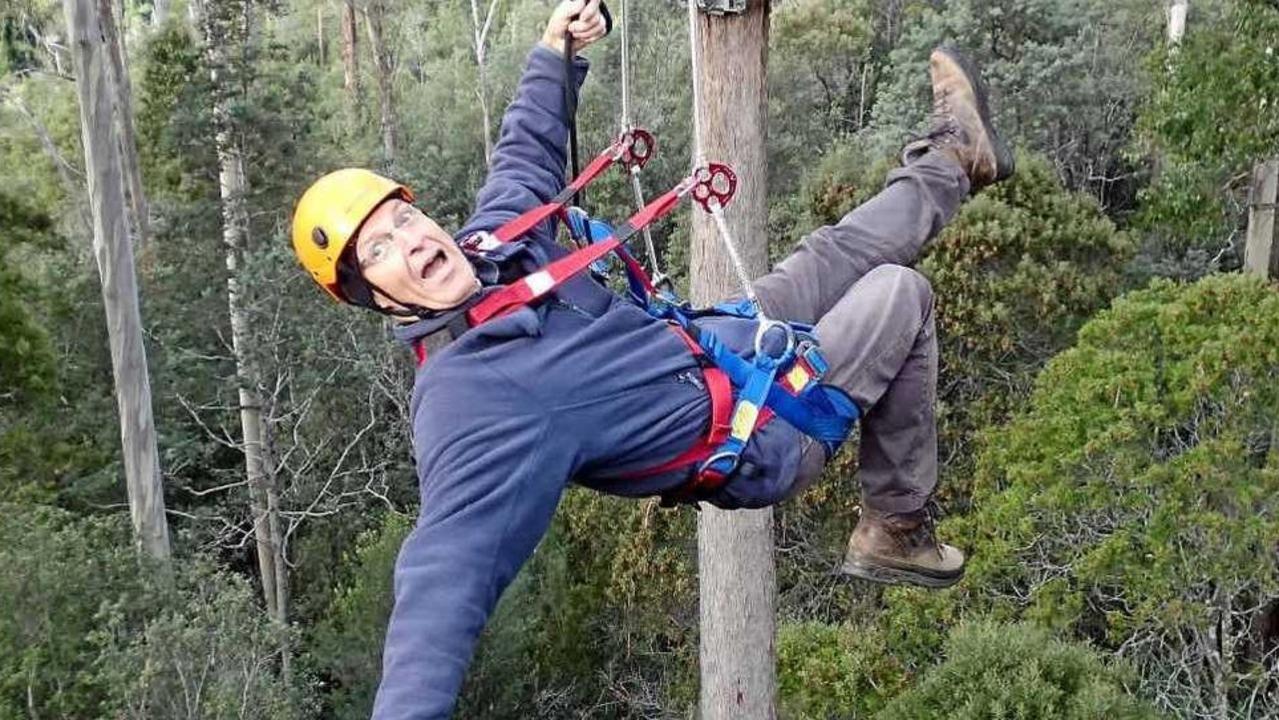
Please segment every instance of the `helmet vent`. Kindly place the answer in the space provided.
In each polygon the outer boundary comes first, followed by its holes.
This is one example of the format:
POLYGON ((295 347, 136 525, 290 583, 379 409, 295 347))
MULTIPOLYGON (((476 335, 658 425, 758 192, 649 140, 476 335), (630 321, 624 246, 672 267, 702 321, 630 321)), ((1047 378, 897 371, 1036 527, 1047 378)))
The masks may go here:
POLYGON ((312 240, 315 245, 320 248, 323 249, 327 247, 329 242, 327 235, 323 229, 319 227, 315 227, 312 232, 312 240))

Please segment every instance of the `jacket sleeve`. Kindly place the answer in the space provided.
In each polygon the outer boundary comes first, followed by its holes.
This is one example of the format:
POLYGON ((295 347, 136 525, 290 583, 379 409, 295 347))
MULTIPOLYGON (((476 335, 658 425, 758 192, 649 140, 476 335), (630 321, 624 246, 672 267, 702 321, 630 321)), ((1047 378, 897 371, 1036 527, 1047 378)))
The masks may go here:
POLYGON ((549 420, 527 424, 527 416, 492 420, 490 437, 461 439, 445 430, 446 419, 424 423, 419 417, 414 433, 437 432, 439 438, 425 454, 419 450, 419 473, 422 484, 422 508, 419 522, 401 547, 395 570, 395 599, 383 653, 383 672, 373 711, 374 720, 446 720, 452 712, 477 640, 499 598, 549 527, 570 471, 573 449, 548 439, 549 420))
MULTIPOLYGON (((566 186, 565 171, 568 129, 564 96, 564 59, 559 53, 539 44, 531 51, 513 100, 504 114, 499 139, 494 149, 487 178, 477 196, 475 212, 457 235, 461 239, 481 230, 491 231, 520 214, 552 199, 566 186)), ((574 59, 577 83, 573 92, 578 92, 589 66, 585 59, 578 57, 574 59)), ((553 242, 555 221, 550 221, 534 232, 536 239, 553 242)))

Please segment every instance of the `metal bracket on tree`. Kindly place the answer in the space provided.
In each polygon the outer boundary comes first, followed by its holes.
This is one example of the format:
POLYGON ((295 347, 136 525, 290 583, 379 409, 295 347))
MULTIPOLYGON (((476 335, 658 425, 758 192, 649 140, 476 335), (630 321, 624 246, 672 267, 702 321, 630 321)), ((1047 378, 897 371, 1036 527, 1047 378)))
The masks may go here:
POLYGON ((733 14, 741 14, 746 12, 748 0, 697 0, 698 9, 705 13, 718 15, 733 14))

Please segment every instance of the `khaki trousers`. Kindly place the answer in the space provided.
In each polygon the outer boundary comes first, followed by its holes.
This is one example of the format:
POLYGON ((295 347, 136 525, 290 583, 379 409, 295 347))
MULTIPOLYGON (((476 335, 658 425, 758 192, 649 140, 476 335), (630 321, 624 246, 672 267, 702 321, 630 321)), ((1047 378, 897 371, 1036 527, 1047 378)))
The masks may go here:
MULTIPOLYGON (((768 316, 813 324, 830 368, 825 380, 847 391, 862 410, 859 468, 863 504, 882 512, 903 513, 920 509, 935 490, 937 478, 937 440, 935 414, 938 355, 931 286, 923 276, 908 267, 953 216, 970 186, 965 172, 946 156, 932 151, 890 174, 884 190, 830 226, 823 227, 806 236, 797 249, 753 285, 768 316)), ((789 496, 800 494, 819 476, 827 459, 821 445, 805 438, 799 475, 789 496)))

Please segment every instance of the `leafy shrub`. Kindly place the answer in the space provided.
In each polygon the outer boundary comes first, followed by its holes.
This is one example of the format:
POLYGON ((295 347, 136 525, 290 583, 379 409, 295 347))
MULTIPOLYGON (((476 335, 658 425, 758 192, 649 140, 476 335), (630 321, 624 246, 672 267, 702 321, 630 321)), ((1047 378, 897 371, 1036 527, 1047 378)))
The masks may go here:
POLYGON ((1279 8, 1258 0, 1232 0, 1197 11, 1179 48, 1160 47, 1149 57, 1148 70, 1156 86, 1142 107, 1138 129, 1147 149, 1161 155, 1160 171, 1154 184, 1144 192, 1137 224, 1148 233, 1143 268, 1157 275, 1194 278, 1218 268, 1237 269, 1242 259, 1242 228, 1245 221, 1249 172, 1257 161, 1279 154, 1279 56, 1274 43, 1279 34, 1279 8))
POLYGON ((1023 624, 1007 625, 987 622, 958 627, 947 642, 945 662, 928 670, 915 686, 892 701, 876 718, 880 720, 983 720, 996 718, 1010 720, 1154 720, 1155 712, 1126 693, 1123 686, 1130 673, 1108 666, 1097 652, 1085 646, 1054 639, 1045 630, 1023 624))
POLYGON ((1006 427, 993 432, 978 461, 972 515, 952 521, 945 533, 972 551, 967 580, 958 589, 930 596, 905 589, 890 593, 889 625, 923 657, 936 650, 943 627, 971 614, 1025 618, 1087 638, 1128 658, 1139 670, 1143 693, 1179 716, 1254 717, 1275 715, 1273 688, 1279 683, 1279 636, 1275 634, 1279 580, 1274 538, 1279 537, 1279 383, 1279 292, 1254 278, 1221 274, 1183 287, 1164 280, 1124 297, 1081 329, 1077 346, 1054 359, 1039 377, 1030 406, 1006 427))
POLYGON ((1143 54, 1157 42, 1163 23, 1156 6, 1133 0, 960 0, 943 3, 910 3, 905 7, 901 35, 878 87, 870 141, 883 151, 895 150, 907 134, 921 129, 930 103, 928 59, 932 47, 945 44, 960 47, 976 62, 990 88, 995 121, 1002 135, 1024 150, 1046 156, 1070 190, 1088 190, 1108 208, 1130 206, 1135 183, 1127 153, 1138 104, 1146 94, 1148 81, 1141 64, 1143 54))
POLYGON ((1051 357, 1071 344, 1079 327, 1121 290, 1124 282, 1123 269, 1133 253, 1131 240, 1107 219, 1090 196, 1063 190, 1047 162, 1039 157, 1020 155, 1017 174, 1010 180, 985 190, 963 206, 919 265, 934 287, 941 360, 939 375, 939 448, 944 464, 944 491, 961 500, 967 498, 973 435, 981 429, 1002 422, 1024 400, 1039 369, 1051 357))
POLYGON ((0 606, 5 610, 0 615, 0 718, 40 716, 79 718, 102 717, 108 689, 90 672, 96 653, 88 637, 97 625, 95 618, 100 602, 137 589, 137 562, 129 544, 127 523, 121 518, 76 520, 71 514, 44 506, 0 504, 0 606))
POLYGON ((255 602, 256 593, 243 579, 221 570, 203 557, 176 559, 169 574, 147 565, 134 549, 127 515, 86 518, 45 506, 0 504, 0 606, 6 609, 0 616, 0 717, 129 718, 182 717, 286 719, 303 716, 309 707, 305 687, 280 674, 280 649, 288 643, 287 632, 273 625, 255 602))
POLYGON ((145 598, 129 598, 105 605, 99 617, 102 626, 93 636, 100 649, 95 665, 109 693, 113 717, 141 720, 164 717, 198 717, 213 720, 293 720, 310 716, 313 706, 307 687, 281 670, 282 655, 291 643, 289 630, 277 626, 257 604, 257 592, 242 576, 222 570, 207 560, 197 558, 181 567, 171 592, 153 591, 145 598))
POLYGON ((780 716, 792 720, 839 718, 865 718, 882 708, 887 700, 903 690, 909 679, 909 674, 886 643, 885 634, 872 626, 836 625, 809 622, 783 625, 778 630, 777 671, 780 716))

